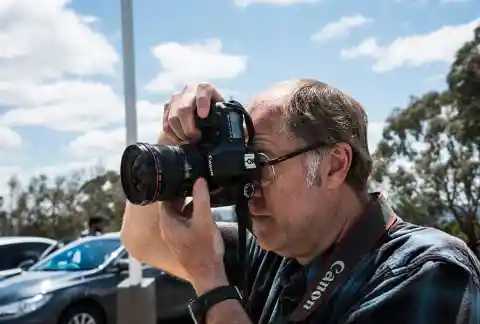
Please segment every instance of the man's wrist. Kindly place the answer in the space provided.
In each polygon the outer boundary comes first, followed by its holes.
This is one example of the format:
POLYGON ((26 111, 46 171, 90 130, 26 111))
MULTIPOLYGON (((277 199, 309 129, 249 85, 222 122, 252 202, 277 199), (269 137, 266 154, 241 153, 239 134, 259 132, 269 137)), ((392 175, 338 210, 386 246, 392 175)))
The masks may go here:
POLYGON ((228 286, 229 282, 224 269, 209 273, 209 275, 205 275, 201 277, 194 278, 191 283, 196 292, 197 296, 200 296, 216 288, 223 286, 228 286))

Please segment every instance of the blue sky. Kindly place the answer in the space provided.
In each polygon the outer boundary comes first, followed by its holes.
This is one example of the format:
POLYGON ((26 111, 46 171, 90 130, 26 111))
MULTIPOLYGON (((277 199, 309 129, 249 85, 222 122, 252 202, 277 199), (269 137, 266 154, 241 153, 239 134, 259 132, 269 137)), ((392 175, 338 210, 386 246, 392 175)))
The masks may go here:
MULTIPOLYGON (((291 78, 312 77, 331 84, 352 95, 365 106, 371 123, 370 137, 372 148, 379 137, 382 123, 395 106, 405 106, 411 95, 419 95, 431 89, 443 89, 445 75, 456 48, 465 41, 473 37, 472 28, 480 23, 480 2, 476 0, 382 0, 363 1, 343 0, 194 0, 172 1, 134 0, 135 40, 139 118, 139 140, 153 141, 160 128, 161 104, 185 82, 209 81, 244 103, 256 92, 275 82, 291 78)), ((0 46, 7 50, 0 54, 0 195, 6 190, 4 184, 12 174, 18 174, 24 181, 32 175, 44 172, 53 176, 101 162, 108 168, 118 169, 119 159, 124 144, 120 16, 120 0, 4 0, 0 5, 0 46)))

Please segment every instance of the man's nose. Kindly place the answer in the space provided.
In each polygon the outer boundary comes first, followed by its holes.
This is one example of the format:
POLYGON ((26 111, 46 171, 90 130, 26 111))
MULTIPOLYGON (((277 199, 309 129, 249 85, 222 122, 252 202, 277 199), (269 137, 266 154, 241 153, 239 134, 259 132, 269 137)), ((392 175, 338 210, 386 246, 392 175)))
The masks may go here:
POLYGON ((263 188, 256 184, 254 193, 253 195, 249 202, 249 207, 255 209, 263 208, 264 206, 264 201, 263 188))
POLYGON ((259 184, 255 184, 254 187, 254 193, 252 197, 252 200, 256 198, 258 199, 259 198, 263 198, 263 189, 259 184))

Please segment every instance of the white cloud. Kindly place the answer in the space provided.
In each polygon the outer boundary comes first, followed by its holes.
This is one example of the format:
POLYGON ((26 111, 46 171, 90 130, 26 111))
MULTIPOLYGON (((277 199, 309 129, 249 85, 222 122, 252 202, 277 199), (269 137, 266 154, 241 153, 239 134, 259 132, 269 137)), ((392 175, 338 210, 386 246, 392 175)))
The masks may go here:
MULTIPOLYGON (((125 115, 123 99, 115 93, 112 87, 101 83, 77 80, 63 81, 46 84, 29 84, 5 86, 0 85, 0 103, 17 107, 6 112, 0 119, 0 125, 13 126, 44 126, 54 130, 63 131, 85 131, 105 126, 112 123, 123 121, 125 115)), ((137 105, 138 120, 148 120, 152 118, 160 118, 163 107, 157 107, 147 101, 139 101, 137 105)))
POLYGON ((40 6, 37 0, 2 0, 0 4, 0 19, 2 23, 0 29, 0 81, 34 80, 37 82, 48 79, 56 79, 71 74, 83 76, 87 75, 110 74, 114 72, 114 66, 119 59, 118 55, 102 34, 92 29, 89 25, 93 17, 82 17, 69 8, 67 0, 42 0, 40 6))
POLYGON ((372 70, 378 73, 382 73, 403 67, 416 67, 433 62, 442 62, 449 63, 453 60, 457 50, 467 41, 473 39, 473 31, 480 23, 480 18, 464 24, 455 26, 444 26, 437 30, 424 34, 414 35, 406 37, 399 37, 389 44, 383 45, 379 45, 375 38, 370 38, 365 40, 358 45, 341 51, 341 56, 346 59, 354 59, 364 56, 376 59, 372 70))
POLYGON ((318 42, 323 42, 335 39, 343 38, 349 36, 352 30, 363 26, 373 21, 373 19, 364 16, 358 13, 350 15, 341 17, 340 19, 331 22, 327 24, 319 31, 313 34, 311 37, 312 40, 318 42))
POLYGON ((22 140, 19 134, 8 128, 0 126, 0 154, 2 151, 6 151, 19 148, 22 144, 22 140))
POLYGON ((83 16, 82 18, 83 22, 88 23, 86 24, 90 24, 98 22, 98 18, 93 16, 83 16))
POLYGON ((80 131, 103 126, 111 122, 117 121, 123 117, 122 102, 111 87, 100 83, 81 81, 61 81, 51 84, 34 85, 30 87, 23 87, 9 93, 24 92, 24 96, 17 97, 19 107, 6 112, 0 119, 0 124, 11 126, 25 125, 30 126, 38 125, 61 131, 80 131))
MULTIPOLYGON (((68 144, 68 152, 75 160, 85 160, 103 157, 107 159, 109 156, 120 155, 125 147, 125 130, 124 126, 119 128, 104 130, 94 130, 86 133, 80 136, 68 144)), ((160 120, 155 121, 140 123, 138 129, 138 142, 145 142, 154 143, 162 127, 160 120)))
MULTIPOLYGON (((70 171, 87 168, 96 165, 100 165, 104 167, 108 170, 120 171, 121 156, 126 146, 125 139, 125 127, 106 130, 96 130, 88 132, 70 142, 66 148, 66 152, 72 159, 68 167, 63 167, 61 172, 55 169, 55 164, 42 169, 42 172, 49 174, 56 172, 56 174, 64 174, 70 171)), ((138 130, 139 131, 138 138, 139 142, 155 143, 157 137, 161 129, 161 121, 154 121, 152 122, 140 123, 138 130)))
POLYGON ((10 127, 24 125, 44 126, 61 131, 80 131, 102 126, 123 119, 123 100, 115 93, 111 87, 101 83, 88 81, 84 77, 98 75, 111 75, 114 71, 119 58, 114 48, 103 34, 93 29, 92 24, 97 21, 96 17, 79 15, 70 8, 68 0, 42 0, 41 5, 35 0, 3 0, 0 4, 0 75, 0 105, 9 108, 4 115, 0 116, 0 127, 10 127))
POLYGON ((341 56, 346 59, 352 59, 357 58, 361 56, 370 56, 379 59, 381 58, 383 49, 378 45, 375 38, 368 38, 363 41, 355 47, 347 49, 341 50, 341 56))
MULTIPOLYGON (((101 156, 89 159, 73 159, 57 165, 47 166, 39 166, 33 170, 25 170, 14 164, 19 160, 12 157, 21 143, 21 137, 14 130, 16 126, 45 126, 58 131, 88 131, 114 123, 124 122, 123 98, 117 94, 111 86, 89 79, 89 77, 102 75, 115 76, 119 57, 115 49, 96 28, 100 26, 96 17, 80 15, 71 9, 69 0, 42 0, 40 6, 38 0, 0 0, 0 105, 5 112, 0 118, 0 194, 5 192, 5 182, 14 173, 19 173, 26 182, 30 176, 45 173, 54 176, 84 167, 91 167, 95 162, 102 161, 101 156)), ((162 116, 163 104, 158 107, 147 101, 139 101, 137 107, 139 120, 159 120, 162 116)))
POLYGON ((234 0, 234 4, 238 7, 244 8, 251 5, 256 4, 265 4, 276 5, 287 6, 297 4, 301 4, 305 3, 310 4, 318 3, 320 1, 318 0, 234 0))
POLYGON ((158 45, 152 49, 152 53, 159 61, 163 69, 152 81, 147 84, 146 88, 151 91, 168 92, 172 92, 188 83, 209 81, 217 79, 233 79, 245 71, 247 64, 247 57, 243 55, 239 55, 229 54, 222 51, 222 42, 218 39, 209 39, 201 43, 182 44, 175 42, 169 42, 158 45))

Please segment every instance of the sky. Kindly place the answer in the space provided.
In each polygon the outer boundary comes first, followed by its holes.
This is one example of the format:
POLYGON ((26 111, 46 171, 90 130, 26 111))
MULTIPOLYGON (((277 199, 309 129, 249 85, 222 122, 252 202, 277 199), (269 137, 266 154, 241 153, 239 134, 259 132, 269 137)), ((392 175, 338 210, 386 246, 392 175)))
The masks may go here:
MULTIPOLYGON (((152 0, 134 0, 134 15, 138 132, 138 140, 153 143, 160 130, 163 104, 172 94, 191 82, 211 82, 227 97, 231 96, 246 104, 254 94, 279 81, 298 78, 315 78, 334 86, 351 95, 363 104, 369 117, 369 144, 372 152, 381 137, 383 123, 394 107, 405 107, 411 96, 419 96, 430 90, 445 89, 445 76, 457 49, 465 42, 473 38, 473 29, 480 24, 480 0, 201 0, 164 1, 152 0)), ((25 184, 31 176, 43 173, 53 177, 99 164, 118 171, 125 140, 120 0, 0 0, 0 195, 7 193, 6 181, 15 173, 25 184)))

